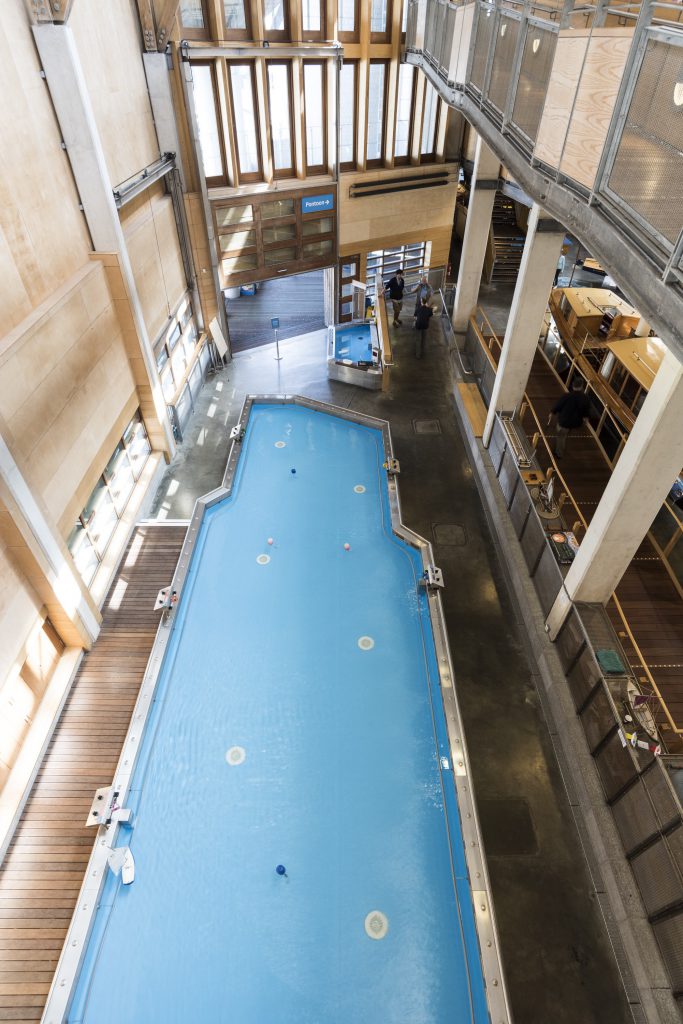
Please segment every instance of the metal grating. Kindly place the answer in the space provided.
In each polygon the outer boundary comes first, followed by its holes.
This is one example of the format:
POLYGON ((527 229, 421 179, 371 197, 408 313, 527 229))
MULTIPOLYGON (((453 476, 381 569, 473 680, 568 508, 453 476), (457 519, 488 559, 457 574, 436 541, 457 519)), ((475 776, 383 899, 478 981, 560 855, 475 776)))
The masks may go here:
POLYGON ((678 915, 653 924, 653 930, 661 951, 669 973, 674 991, 679 992, 683 991, 683 915, 678 915))
POLYGON ((668 845, 663 837, 630 861, 648 915, 653 915, 667 907, 677 903, 683 899, 683 884, 675 868, 668 845))
POLYGON ((612 810, 623 845, 627 855, 658 832, 658 824, 657 819, 641 780, 629 788, 612 806, 612 810))
POLYGON ((511 121, 534 143, 543 109, 556 46, 557 36, 555 32, 545 30, 530 24, 526 30, 526 37, 511 121))
POLYGON ((470 82, 480 93, 483 91, 488 52, 491 40, 494 17, 494 8, 480 5, 477 12, 476 35, 473 52, 470 76, 470 82))
POLYGON ((608 183, 610 189, 670 243, 675 243, 683 227, 683 106, 677 106, 673 96, 679 97, 683 54, 683 47, 651 39, 647 44, 608 183))
POLYGON ((508 90, 514 61, 519 30, 519 22, 515 19, 502 15, 497 27, 494 53, 488 92, 488 99, 501 113, 505 113, 508 90))

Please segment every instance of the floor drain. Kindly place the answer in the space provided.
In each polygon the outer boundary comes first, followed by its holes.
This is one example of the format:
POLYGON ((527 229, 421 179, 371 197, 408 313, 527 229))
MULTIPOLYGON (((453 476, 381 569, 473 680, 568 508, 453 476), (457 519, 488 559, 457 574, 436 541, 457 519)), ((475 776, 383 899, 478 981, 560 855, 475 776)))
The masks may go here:
POLYGON ((377 910, 373 910, 366 916, 364 924, 366 933, 371 939, 379 940, 384 938, 388 931, 388 920, 385 914, 377 910))
POLYGON ((286 443, 283 441, 278 441, 276 442, 275 443, 275 447, 280 449, 285 447, 286 443))
POLYGON ((237 766, 242 764, 245 760, 246 756, 246 752, 244 748, 239 746, 234 746, 229 748, 225 756, 226 762, 231 766, 237 766))
POLYGON ((367 636, 363 636, 358 639, 358 645, 360 649, 366 651, 371 650, 374 646, 374 641, 371 637, 367 636))
POLYGON ((463 526, 456 524, 441 523, 439 524, 434 524, 432 528, 434 539, 437 546, 464 546, 467 542, 467 534, 463 526))
POLYGON ((364 493, 366 489, 364 485, 359 484, 354 486, 354 491, 359 494, 364 493))
POLYGON ((427 419, 425 420, 413 420, 413 428, 415 433, 419 435, 437 435, 441 434, 441 427, 439 419, 427 419))
POLYGON ((266 554, 259 554, 256 559, 257 563, 261 565, 267 565, 270 561, 270 557, 266 554))

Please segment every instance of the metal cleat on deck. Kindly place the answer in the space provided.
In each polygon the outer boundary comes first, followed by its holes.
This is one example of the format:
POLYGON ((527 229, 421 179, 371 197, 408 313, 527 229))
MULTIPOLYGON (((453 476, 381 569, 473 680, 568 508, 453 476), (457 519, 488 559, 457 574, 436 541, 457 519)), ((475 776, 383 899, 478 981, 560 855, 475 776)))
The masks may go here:
POLYGON ((157 595, 154 606, 154 611, 162 610, 168 612, 174 608, 178 600, 178 592, 169 586, 160 590, 157 595))
POLYGON ((245 435, 245 428, 241 424, 237 424, 231 429, 229 438, 237 443, 241 443, 245 435))
POLYGON ((132 829, 134 813, 131 809, 120 807, 118 803, 119 791, 112 786, 105 786, 96 790, 87 819, 85 823, 86 827, 105 825, 109 825, 115 822, 126 825, 132 829))
POLYGON ((389 458, 383 463, 383 467, 387 472, 388 476, 394 476, 400 474, 400 464, 398 459, 394 458, 389 458))
POLYGON ((419 581, 419 584, 427 589, 436 589, 444 587, 443 575, 441 569, 433 565, 429 565, 425 569, 422 576, 419 581))

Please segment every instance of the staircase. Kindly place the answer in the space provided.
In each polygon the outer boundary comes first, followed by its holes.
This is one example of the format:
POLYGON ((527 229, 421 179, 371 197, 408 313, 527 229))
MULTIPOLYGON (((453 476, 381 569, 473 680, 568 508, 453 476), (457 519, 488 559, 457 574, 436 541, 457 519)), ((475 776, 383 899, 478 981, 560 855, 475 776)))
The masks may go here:
POLYGON ((497 191, 492 215, 493 253, 493 264, 489 280, 493 283, 515 283, 522 257, 525 235, 517 225, 513 201, 502 193, 497 191))

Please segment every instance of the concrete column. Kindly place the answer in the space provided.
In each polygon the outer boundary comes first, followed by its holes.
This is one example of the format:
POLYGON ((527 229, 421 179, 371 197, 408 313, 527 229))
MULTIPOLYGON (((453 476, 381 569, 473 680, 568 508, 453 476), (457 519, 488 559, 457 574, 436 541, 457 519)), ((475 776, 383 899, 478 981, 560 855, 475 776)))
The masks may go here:
POLYGON ((142 57, 160 153, 171 152, 175 154, 183 190, 186 190, 186 181, 178 135, 175 111, 173 102, 167 54, 146 52, 142 57))
POLYGON ((124 236, 115 202, 102 144, 72 31, 66 25, 41 24, 33 26, 33 33, 94 246, 97 253, 117 253, 139 344, 140 353, 146 376, 143 396, 148 397, 147 408, 143 410, 154 445, 169 457, 175 452, 175 445, 150 341, 124 236))
POLYGON ((0 532, 3 544, 45 605, 50 618, 67 645, 89 649, 99 632, 101 617, 78 573, 64 543, 45 510, 36 499, 2 435, 0 435, 0 532))
POLYGON ((455 299, 452 321, 455 333, 465 334, 469 318, 477 304, 496 191, 498 184, 500 162, 479 136, 476 147, 474 172, 472 179, 455 299))
POLYGON ((609 480, 596 511, 547 620, 549 634, 554 640, 573 602, 607 603, 656 516, 683 464, 683 366, 668 348, 627 442, 609 480))
POLYGON ((559 256, 565 234, 564 228, 555 221, 546 218, 538 205, 534 204, 529 216, 524 250, 505 334, 502 352, 483 435, 483 444, 488 447, 496 413, 503 411, 514 411, 522 400, 536 350, 559 256))

